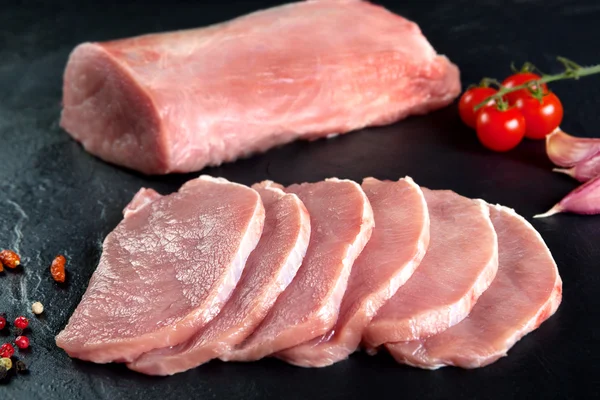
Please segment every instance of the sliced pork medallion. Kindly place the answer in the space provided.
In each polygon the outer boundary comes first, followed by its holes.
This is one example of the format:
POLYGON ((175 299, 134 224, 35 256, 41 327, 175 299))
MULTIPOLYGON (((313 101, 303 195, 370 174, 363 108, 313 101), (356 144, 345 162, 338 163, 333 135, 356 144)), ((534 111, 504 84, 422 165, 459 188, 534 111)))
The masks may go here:
POLYGON ((150 188, 141 188, 135 195, 123 211, 123 214, 125 218, 134 213, 138 211, 142 208, 149 204, 153 201, 162 197, 161 195, 154 190, 150 188))
POLYGON ((296 274, 305 255, 310 237, 310 217, 301 200, 295 194, 288 194, 268 183, 253 185, 260 194, 265 208, 266 215, 264 229, 258 245, 248 259, 244 272, 230 299, 215 318, 188 341, 177 346, 148 352, 128 365, 130 369, 153 375, 169 375, 195 367, 227 352, 246 338, 264 318, 278 296, 288 285, 296 274))
POLYGON ((489 216, 489 209, 483 201, 467 199, 453 192, 423 189, 429 210, 430 220, 430 241, 428 250, 419 267, 405 285, 380 309, 367 328, 363 338, 367 348, 371 350, 384 343, 419 339, 441 332, 463 320, 469 313, 478 298, 489 286, 497 272, 498 262, 498 252, 497 237, 489 216))
POLYGON ((491 206, 491 217, 498 235, 499 247, 499 269, 496 277, 489 289, 482 295, 468 317, 460 323, 439 334, 422 340, 386 345, 393 356, 400 362, 424 368, 435 369, 443 366, 450 365, 466 368, 474 368, 487 365, 506 355, 508 350, 522 337, 536 328, 556 311, 561 301, 562 293, 562 282, 551 254, 541 237, 530 224, 511 210, 500 206, 491 206))
POLYGON ((368 243, 353 265, 347 288, 343 298, 338 319, 334 328, 324 335, 305 343, 278 353, 278 357, 298 366, 309 367, 320 367, 330 365, 345 358, 357 349, 361 339, 363 331, 377 311, 411 276, 420 263, 426 251, 429 241, 429 219, 427 205, 421 189, 409 177, 396 182, 382 181, 372 178, 368 178, 363 181, 362 186, 372 206, 376 225, 368 243))
POLYGON ((366 195, 357 183, 346 180, 339 180, 335 178, 316 183, 307 183, 289 186, 286 191, 297 194, 309 210, 311 221, 311 238, 304 261, 293 281, 279 297, 265 319, 252 335, 235 350, 219 357, 224 360, 250 361, 261 358, 312 339, 329 331, 335 324, 353 263, 364 247, 371 235, 374 224, 372 209, 366 195))
POLYGON ((177 193, 162 197, 147 191, 140 192, 126 210, 124 220, 106 237, 100 262, 80 303, 71 317, 67 326, 57 337, 57 344, 71 356, 100 363, 130 361, 153 349, 176 345, 188 339, 203 325, 217 314, 237 283, 249 255, 259 241, 264 221, 264 209, 259 194, 250 188, 221 179, 204 176, 186 183, 177 193))

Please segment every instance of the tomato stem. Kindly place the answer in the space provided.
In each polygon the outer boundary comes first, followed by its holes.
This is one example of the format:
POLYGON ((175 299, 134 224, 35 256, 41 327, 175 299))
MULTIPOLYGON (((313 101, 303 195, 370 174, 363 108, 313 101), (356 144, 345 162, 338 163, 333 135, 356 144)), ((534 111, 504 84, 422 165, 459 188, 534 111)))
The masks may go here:
POLYGON ((492 78, 484 77, 480 82, 479 86, 482 87, 489 87, 493 85, 497 86, 499 88, 503 87, 502 86, 502 84, 497 80, 492 78))
POLYGON ((508 110, 508 102, 501 97, 502 98, 497 99, 496 101, 496 105, 499 111, 504 111, 508 110))
POLYGON ((500 90, 496 93, 488 97, 474 107, 474 111, 483 107, 492 100, 499 102, 502 97, 509 93, 524 89, 534 91, 541 86, 541 84, 560 80, 573 79, 578 79, 582 77, 600 73, 600 64, 586 67, 584 67, 564 57, 557 57, 557 60, 563 64, 565 68, 564 72, 552 75, 543 75, 540 79, 527 82, 523 84, 509 88, 500 85, 500 90))
POLYGON ((530 62, 525 62, 520 69, 516 68, 516 67, 513 61, 511 64, 511 70, 515 73, 520 73, 533 72, 537 70, 536 66, 530 62))

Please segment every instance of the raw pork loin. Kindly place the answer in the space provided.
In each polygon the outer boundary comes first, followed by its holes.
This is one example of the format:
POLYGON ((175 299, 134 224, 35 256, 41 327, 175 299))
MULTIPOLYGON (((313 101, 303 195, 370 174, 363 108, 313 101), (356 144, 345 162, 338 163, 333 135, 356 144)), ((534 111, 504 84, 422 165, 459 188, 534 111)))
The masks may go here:
POLYGON ((264 224, 264 208, 257 192, 245 186, 229 182, 224 179, 203 176, 188 182, 176 193, 162 197, 152 190, 141 190, 125 210, 125 218, 105 240, 99 265, 92 277, 87 290, 65 329, 57 337, 57 345, 65 350, 70 356, 99 363, 132 361, 146 351, 175 345, 190 338, 196 331, 217 314, 234 289, 245 266, 248 256, 258 243, 264 224))
POLYGON ((241 279, 231 297, 222 310, 211 322, 188 341, 177 346, 148 352, 127 366, 131 369, 153 375, 171 375, 197 366, 226 353, 252 333, 264 318, 279 295, 288 285, 294 277, 304 258, 310 238, 310 217, 304 205, 296 195, 287 193, 267 183, 252 186, 261 194, 266 214, 264 229, 259 243, 249 258, 241 279))
POLYGON ((367 245, 353 265, 347 288, 340 309, 340 314, 334 329, 320 337, 279 353, 277 356, 295 365, 306 367, 321 367, 329 365, 346 358, 357 349, 360 343, 363 331, 377 311, 412 275, 424 256, 429 243, 429 216, 425 198, 420 188, 409 177, 396 182, 366 178, 361 185, 372 206, 376 226, 367 245))
POLYGON ((446 57, 437 55, 416 24, 373 4, 355 0, 316 0, 290 4, 255 13, 224 23, 205 28, 149 35, 107 42, 80 44, 71 54, 64 74, 62 127, 91 153, 107 161, 150 174, 197 171, 208 165, 216 165, 298 139, 313 139, 373 125, 389 124, 412 114, 420 114, 449 104, 460 92, 459 70, 446 57))
POLYGON ((499 268, 496 278, 490 287, 480 298, 468 317, 460 323, 437 335, 419 341, 391 344, 386 346, 392 355, 400 362, 424 368, 434 369, 447 365, 452 365, 467 368, 473 368, 485 366, 506 355, 507 351, 522 337, 536 328, 556 311, 561 301, 562 293, 562 282, 555 263, 542 238, 529 223, 512 210, 499 206, 490 206, 491 218, 498 235, 499 247, 499 268))
POLYGON ((432 370, 448 364, 468 368, 486 366, 504 355, 524 335, 533 330, 554 313, 561 302, 562 282, 551 254, 536 230, 513 210, 460 196, 452 191, 422 189, 408 177, 395 182, 366 178, 361 186, 350 180, 333 179, 284 187, 269 181, 249 187, 204 175, 187 183, 176 193, 164 197, 151 189, 141 189, 124 210, 124 220, 106 238, 100 263, 83 298, 56 342, 71 356, 96 362, 127 362, 130 369, 153 375, 169 375, 186 370, 216 358, 226 361, 249 361, 272 356, 302 367, 322 367, 347 358, 363 342, 368 352, 386 348, 400 362, 432 370))
POLYGON ((423 188, 430 214, 430 244, 424 259, 409 281, 381 308, 365 331, 364 341, 368 347, 373 348, 385 343, 419 339, 438 333, 458 323, 468 315, 479 296, 488 288, 497 273, 498 263, 498 250, 497 237, 489 217, 489 209, 483 201, 468 199, 450 191, 434 191, 423 188))
POLYGON ((307 183, 289 186, 286 191, 298 195, 308 209, 311 219, 311 238, 305 258, 295 278, 288 287, 279 297, 263 322, 246 341, 241 344, 238 349, 220 358, 224 360, 250 361, 261 358, 312 339, 329 331, 337 321, 340 305, 345 292, 352 265, 365 246, 371 236, 374 223, 372 210, 369 201, 360 186, 354 182, 335 178, 316 183, 307 183))

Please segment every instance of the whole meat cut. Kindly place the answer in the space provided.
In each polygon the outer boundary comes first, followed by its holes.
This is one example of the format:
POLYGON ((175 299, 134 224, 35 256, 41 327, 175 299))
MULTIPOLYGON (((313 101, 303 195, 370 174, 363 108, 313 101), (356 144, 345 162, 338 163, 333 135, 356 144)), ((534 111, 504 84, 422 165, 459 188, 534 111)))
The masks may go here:
POLYGON ((421 114, 448 105, 460 93, 459 69, 445 57, 437 54, 415 23, 368 2, 355 0, 312 0, 294 3, 250 14, 228 22, 204 28, 146 35, 107 42, 84 43, 76 47, 70 56, 64 75, 61 126, 88 151, 104 160, 149 174, 195 171, 250 155, 298 139, 314 139, 347 132, 368 126, 389 124, 413 114, 421 114))

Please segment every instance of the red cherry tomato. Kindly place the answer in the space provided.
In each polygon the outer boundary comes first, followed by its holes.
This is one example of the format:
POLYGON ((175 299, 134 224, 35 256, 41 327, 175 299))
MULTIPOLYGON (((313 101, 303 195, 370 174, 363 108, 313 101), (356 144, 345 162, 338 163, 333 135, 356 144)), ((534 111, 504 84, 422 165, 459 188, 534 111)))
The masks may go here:
POLYGON ((517 146, 522 140, 524 136, 526 128, 525 120, 520 111, 516 108, 509 108, 508 110, 502 111, 495 107, 485 107, 477 117, 477 135, 481 143, 486 147, 492 150, 500 152, 509 150, 517 146))
POLYGON ((542 139, 557 128, 562 121, 564 112, 563 107, 559 99, 555 94, 550 92, 542 97, 541 102, 529 94, 519 97, 516 101, 515 106, 520 110, 526 121, 526 128, 525 137, 532 139, 542 139))
MULTIPOLYGON (((524 84, 533 80, 537 80, 541 78, 540 76, 534 73, 530 72, 518 72, 508 77, 502 82, 502 86, 510 88, 524 84)), ((529 91, 526 89, 522 89, 517 91, 506 94, 505 98, 508 101, 509 105, 514 105, 519 97, 529 94, 529 91)), ((542 83, 542 88, 545 94, 548 90, 547 85, 542 83)))
MULTIPOLYGON (((474 111, 474 107, 490 96, 494 95, 497 91, 496 89, 485 87, 475 87, 464 92, 459 101, 459 113, 462 120, 466 125, 474 129, 476 128, 477 115, 480 113, 481 109, 474 111)), ((491 101, 487 104, 494 105, 494 101, 491 101)))

